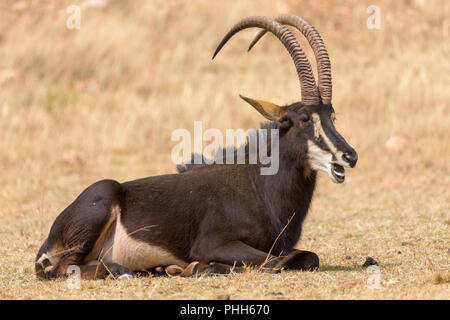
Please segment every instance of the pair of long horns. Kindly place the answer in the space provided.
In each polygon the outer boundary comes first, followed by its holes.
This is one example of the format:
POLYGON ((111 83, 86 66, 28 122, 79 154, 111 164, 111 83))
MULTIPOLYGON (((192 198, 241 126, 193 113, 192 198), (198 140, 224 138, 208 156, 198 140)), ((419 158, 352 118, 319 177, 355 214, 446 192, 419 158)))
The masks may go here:
POLYGON ((250 45, 248 49, 249 51, 267 31, 273 33, 282 43, 288 51, 294 62, 300 82, 302 102, 309 105, 326 104, 331 104, 332 90, 331 66, 327 51, 323 42, 318 32, 309 22, 298 16, 290 14, 284 14, 272 19, 261 16, 256 16, 244 18, 232 27, 219 44, 214 54, 213 59, 229 39, 235 34, 244 29, 252 27, 263 28, 256 36, 250 45), (312 48, 316 58, 318 77, 318 87, 316 84, 309 61, 294 36, 284 25, 289 25, 294 27, 300 31, 305 36, 312 48))

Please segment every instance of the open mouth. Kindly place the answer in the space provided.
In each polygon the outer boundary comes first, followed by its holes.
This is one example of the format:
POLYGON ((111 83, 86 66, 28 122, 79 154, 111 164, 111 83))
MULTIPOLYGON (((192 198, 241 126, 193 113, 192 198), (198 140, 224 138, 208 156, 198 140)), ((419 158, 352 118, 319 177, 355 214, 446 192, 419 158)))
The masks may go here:
POLYGON ((343 166, 336 164, 332 164, 331 171, 333 176, 338 183, 343 183, 345 179, 345 170, 343 166))

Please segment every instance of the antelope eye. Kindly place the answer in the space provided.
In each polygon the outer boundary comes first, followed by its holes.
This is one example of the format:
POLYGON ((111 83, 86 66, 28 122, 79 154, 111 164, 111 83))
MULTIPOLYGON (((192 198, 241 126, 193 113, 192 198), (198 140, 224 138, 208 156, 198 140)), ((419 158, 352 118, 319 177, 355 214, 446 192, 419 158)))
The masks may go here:
POLYGON ((300 116, 300 120, 305 123, 310 121, 310 119, 309 115, 305 114, 301 114, 300 116))

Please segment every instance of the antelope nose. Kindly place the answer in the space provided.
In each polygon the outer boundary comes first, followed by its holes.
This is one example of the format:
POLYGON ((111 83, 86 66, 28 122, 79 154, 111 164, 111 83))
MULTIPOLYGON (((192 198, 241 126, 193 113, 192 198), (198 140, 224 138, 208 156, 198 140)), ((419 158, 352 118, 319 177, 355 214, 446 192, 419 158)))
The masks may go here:
POLYGON ((342 157, 344 161, 346 161, 352 168, 356 165, 358 158, 358 156, 356 152, 354 151, 349 151, 351 152, 344 153, 342 157))

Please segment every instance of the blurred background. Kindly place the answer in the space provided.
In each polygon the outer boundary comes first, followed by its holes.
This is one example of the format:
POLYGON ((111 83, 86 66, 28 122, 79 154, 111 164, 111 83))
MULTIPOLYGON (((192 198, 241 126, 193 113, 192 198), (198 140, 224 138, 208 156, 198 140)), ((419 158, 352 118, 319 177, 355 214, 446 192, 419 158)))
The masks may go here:
MULTIPOLYGON (((55 216, 89 184, 106 177, 124 181, 152 175, 176 172, 170 156, 174 143, 169 138, 176 127, 192 130, 194 120, 203 120, 203 128, 256 128, 264 119, 238 97, 239 93, 281 104, 300 100, 300 89, 292 61, 280 42, 271 35, 266 36, 249 54, 246 49, 257 30, 247 30, 236 35, 212 62, 211 57, 217 44, 233 24, 245 16, 256 15, 276 16, 281 13, 295 13, 310 21, 322 35, 332 61, 333 84, 333 105, 337 112, 337 128, 359 154, 358 167, 348 171, 346 184, 337 186, 321 173, 318 190, 305 231, 304 241, 309 247, 320 246, 312 237, 322 236, 323 241, 345 239, 362 251, 362 239, 384 244, 376 253, 385 254, 388 247, 401 242, 400 237, 430 239, 426 247, 439 250, 434 257, 438 266, 448 266, 448 253, 441 253, 449 244, 448 236, 450 197, 450 144, 449 133, 450 111, 450 2, 445 0, 357 1, 159 1, 90 0, 86 1, 39 0, 0 0, 0 177, 0 236, 5 257, 11 256, 11 246, 32 261, 55 216), (371 4, 380 7, 381 29, 369 29, 366 24, 371 15, 366 11, 371 4), (69 29, 66 22, 72 15, 66 11, 71 4, 81 8, 79 29, 69 29)), ((297 37, 308 54, 315 72, 315 61, 304 39, 297 37)), ((18 256, 5 259, 4 266, 17 264, 18 256)))

